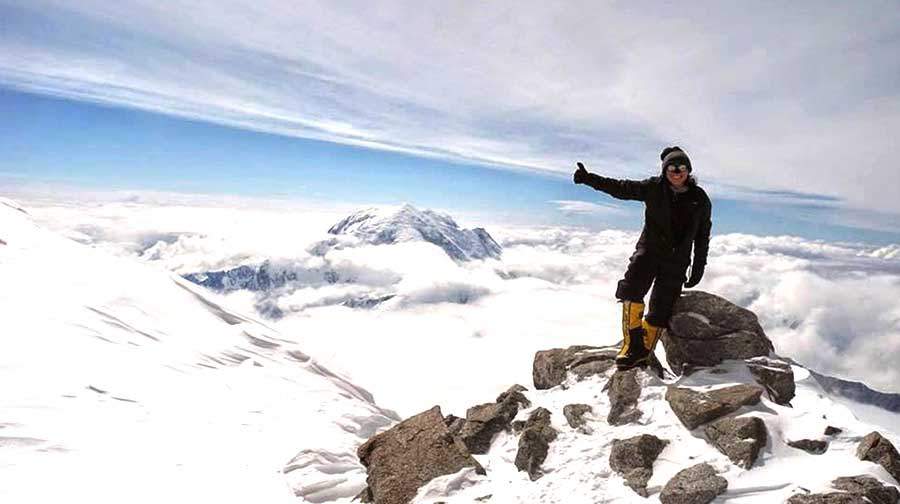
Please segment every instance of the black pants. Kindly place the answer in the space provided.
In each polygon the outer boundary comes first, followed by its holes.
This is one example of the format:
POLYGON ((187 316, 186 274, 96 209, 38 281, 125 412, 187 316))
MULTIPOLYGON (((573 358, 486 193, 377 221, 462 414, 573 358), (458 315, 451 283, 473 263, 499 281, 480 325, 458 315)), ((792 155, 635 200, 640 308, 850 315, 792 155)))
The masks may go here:
POLYGON ((639 249, 631 256, 628 267, 623 279, 618 282, 616 297, 620 300, 626 300, 643 303, 644 297, 653 285, 646 317, 647 323, 661 327, 667 327, 675 301, 679 298, 686 278, 687 264, 669 259, 661 258, 645 250, 639 249))

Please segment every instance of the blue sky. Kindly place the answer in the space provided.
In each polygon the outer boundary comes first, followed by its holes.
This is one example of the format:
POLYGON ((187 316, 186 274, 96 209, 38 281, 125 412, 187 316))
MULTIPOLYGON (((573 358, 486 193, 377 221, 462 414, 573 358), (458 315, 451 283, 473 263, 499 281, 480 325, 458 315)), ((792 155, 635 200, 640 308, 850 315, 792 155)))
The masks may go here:
POLYGON ((754 11, 718 2, 604 4, 574 1, 563 7, 536 2, 453 3, 423 6, 401 0, 371 4, 307 1, 123 2, 34 0, 26 3, 0 0, 0 120, 3 180, 10 183, 49 182, 104 188, 150 189, 285 196, 368 203, 408 201, 418 205, 461 209, 534 222, 634 228, 640 225, 640 204, 620 202, 569 182, 574 160, 583 160, 593 171, 618 178, 642 178, 653 173, 663 145, 684 145, 715 204, 716 232, 738 231, 884 243, 900 241, 900 172, 900 145, 894 140, 900 123, 900 10, 892 1, 843 4, 761 2, 754 11))
MULTIPOLYGON (((493 213, 513 221, 633 229, 640 225, 642 204, 619 201, 584 186, 573 185, 569 174, 526 172, 340 144, 252 131, 143 111, 2 89, 0 93, 0 116, 10 119, 0 122, 0 179, 12 186, 26 186, 35 182, 98 190, 150 190, 213 194, 232 194, 365 204, 409 202, 419 206, 446 208, 489 216, 493 213), (586 203, 585 207, 572 208, 577 201, 586 203)), ((761 203, 720 197, 710 190, 715 206, 715 230, 722 233, 787 234, 816 238, 887 243, 900 241, 900 236, 845 226, 826 225, 809 219, 827 220, 833 200, 808 196, 807 204, 797 204, 797 194, 760 193, 761 203), (787 196, 792 204, 776 204, 777 196, 787 196)), ((646 175, 656 174, 655 159, 648 159, 646 175)))

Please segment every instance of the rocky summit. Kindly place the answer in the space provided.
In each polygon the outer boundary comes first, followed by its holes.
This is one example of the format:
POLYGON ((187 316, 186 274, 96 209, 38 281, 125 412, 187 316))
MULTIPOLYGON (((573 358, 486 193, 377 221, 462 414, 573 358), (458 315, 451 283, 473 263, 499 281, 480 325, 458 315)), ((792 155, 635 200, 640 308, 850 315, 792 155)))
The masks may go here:
POLYGON ((680 321, 664 341, 668 367, 617 370, 613 362, 617 347, 584 345, 538 350, 531 363, 532 384, 515 384, 504 390, 485 390, 485 396, 495 399, 469 407, 463 416, 443 415, 438 405, 372 436, 358 451, 369 474, 368 484, 358 499, 378 504, 499 503, 627 503, 704 504, 713 502, 770 503, 897 503, 900 459, 894 443, 900 441, 899 433, 865 424, 839 402, 831 399, 810 371, 777 354, 750 311, 738 309, 721 297, 695 291, 680 303, 680 321))

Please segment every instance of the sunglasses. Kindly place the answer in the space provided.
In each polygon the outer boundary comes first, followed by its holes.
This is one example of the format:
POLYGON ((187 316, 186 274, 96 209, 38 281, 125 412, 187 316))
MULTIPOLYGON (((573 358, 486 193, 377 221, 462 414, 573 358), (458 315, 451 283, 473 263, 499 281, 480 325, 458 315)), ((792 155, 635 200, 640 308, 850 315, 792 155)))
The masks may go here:
POLYGON ((667 167, 667 171, 668 173, 679 174, 682 172, 687 171, 687 165, 678 165, 680 166, 672 165, 668 165, 667 167))

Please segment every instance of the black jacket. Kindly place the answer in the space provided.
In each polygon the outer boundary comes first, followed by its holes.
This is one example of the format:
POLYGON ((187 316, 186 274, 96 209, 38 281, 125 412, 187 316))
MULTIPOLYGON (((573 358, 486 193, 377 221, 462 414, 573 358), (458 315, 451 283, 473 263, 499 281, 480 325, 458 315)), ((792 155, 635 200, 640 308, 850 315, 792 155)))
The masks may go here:
POLYGON ((689 192, 678 197, 689 197, 691 210, 683 238, 680 243, 675 243, 672 227, 672 211, 671 206, 672 190, 664 176, 651 177, 641 181, 612 179, 588 172, 585 184, 595 189, 606 193, 618 199, 643 201, 645 205, 645 220, 643 229, 636 247, 638 252, 648 252, 686 267, 691 263, 691 249, 693 245, 694 266, 705 265, 707 261, 711 224, 711 202, 704 190, 694 183, 691 179, 689 192))

